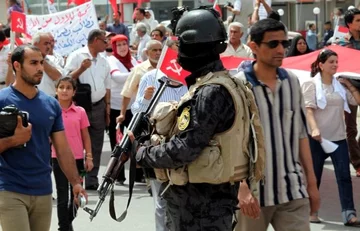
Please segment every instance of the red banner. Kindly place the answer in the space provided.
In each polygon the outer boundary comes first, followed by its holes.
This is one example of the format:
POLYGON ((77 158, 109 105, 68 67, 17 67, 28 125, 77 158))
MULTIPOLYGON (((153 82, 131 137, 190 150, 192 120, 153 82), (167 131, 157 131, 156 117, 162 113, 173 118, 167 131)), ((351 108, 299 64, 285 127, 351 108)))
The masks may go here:
POLYGON ((11 30, 14 32, 22 33, 26 33, 26 15, 23 13, 18 12, 14 11, 12 11, 11 14, 11 30))

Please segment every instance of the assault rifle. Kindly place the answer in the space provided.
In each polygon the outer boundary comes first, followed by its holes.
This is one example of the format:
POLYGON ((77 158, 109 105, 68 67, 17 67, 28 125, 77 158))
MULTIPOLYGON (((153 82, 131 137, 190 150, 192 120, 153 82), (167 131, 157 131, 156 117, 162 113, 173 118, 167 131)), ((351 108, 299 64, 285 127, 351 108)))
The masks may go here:
MULTIPOLYGON (((135 177, 133 169, 136 169, 136 161, 131 159, 130 166, 129 198, 126 209, 122 215, 118 219, 116 216, 114 206, 114 184, 120 172, 124 165, 131 157, 132 143, 128 134, 125 133, 120 143, 116 146, 112 152, 111 158, 107 166, 102 182, 97 189, 99 197, 94 209, 86 207, 83 209, 90 214, 90 221, 92 221, 99 211, 107 195, 111 190, 111 196, 109 206, 111 218, 119 222, 125 219, 129 205, 130 204, 135 177)), ((145 132, 149 132, 151 128, 149 120, 150 116, 166 87, 174 87, 168 78, 159 80, 160 86, 156 92, 149 105, 146 112, 139 112, 134 115, 127 129, 132 132, 136 138, 145 132)))

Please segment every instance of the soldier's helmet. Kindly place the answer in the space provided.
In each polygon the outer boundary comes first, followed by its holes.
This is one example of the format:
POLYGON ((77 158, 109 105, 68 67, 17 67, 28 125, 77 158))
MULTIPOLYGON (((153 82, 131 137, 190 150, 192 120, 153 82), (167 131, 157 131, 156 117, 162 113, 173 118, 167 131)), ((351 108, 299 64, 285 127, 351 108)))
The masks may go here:
POLYGON ((227 34, 223 23, 219 16, 218 12, 211 8, 199 8, 184 13, 178 22, 176 27, 175 34, 178 38, 180 47, 179 52, 184 53, 179 55, 190 57, 197 56, 209 53, 209 50, 203 50, 204 48, 208 49, 209 46, 204 45, 206 44, 212 47, 212 52, 219 54, 225 51, 226 47, 227 34))

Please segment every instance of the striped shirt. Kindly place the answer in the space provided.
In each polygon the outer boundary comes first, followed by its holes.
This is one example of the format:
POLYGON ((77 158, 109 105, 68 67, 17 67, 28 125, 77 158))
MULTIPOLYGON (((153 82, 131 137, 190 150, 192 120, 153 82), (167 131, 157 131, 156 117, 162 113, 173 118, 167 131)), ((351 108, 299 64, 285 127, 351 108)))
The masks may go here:
POLYGON ((265 184, 260 184, 260 206, 271 206, 286 203, 293 200, 308 197, 301 165, 299 157, 299 140, 303 138, 307 138, 305 110, 303 98, 298 78, 279 67, 277 73, 278 79, 275 92, 272 92, 271 89, 257 79, 252 65, 245 69, 245 74, 246 78, 253 86, 252 90, 259 109, 260 118, 263 128, 265 139, 266 160, 265 169, 265 184))
MULTIPOLYGON (((141 78, 135 101, 132 105, 131 108, 132 113, 134 114, 138 112, 145 112, 149 105, 152 99, 148 100, 147 101, 144 97, 146 87, 153 86, 155 87, 155 91, 160 88, 160 84, 158 80, 159 78, 157 77, 165 76, 165 74, 160 71, 161 70, 155 69, 148 72, 141 78)), ((187 93, 188 89, 184 86, 180 86, 182 87, 176 88, 167 87, 162 94, 158 102, 180 101, 180 99, 183 95, 187 93)))

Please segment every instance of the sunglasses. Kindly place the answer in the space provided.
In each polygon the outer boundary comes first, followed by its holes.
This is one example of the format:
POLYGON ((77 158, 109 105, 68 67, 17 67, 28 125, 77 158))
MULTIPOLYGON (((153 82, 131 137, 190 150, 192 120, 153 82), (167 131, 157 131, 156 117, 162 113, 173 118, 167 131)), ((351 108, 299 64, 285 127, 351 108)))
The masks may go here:
POLYGON ((97 39, 103 41, 106 45, 108 42, 108 40, 106 39, 97 38, 97 39))
POLYGON ((280 44, 285 48, 288 48, 290 46, 290 42, 287 40, 271 40, 273 41, 265 42, 261 42, 262 44, 266 44, 270 49, 274 49, 274 48, 278 47, 279 43, 280 44))

